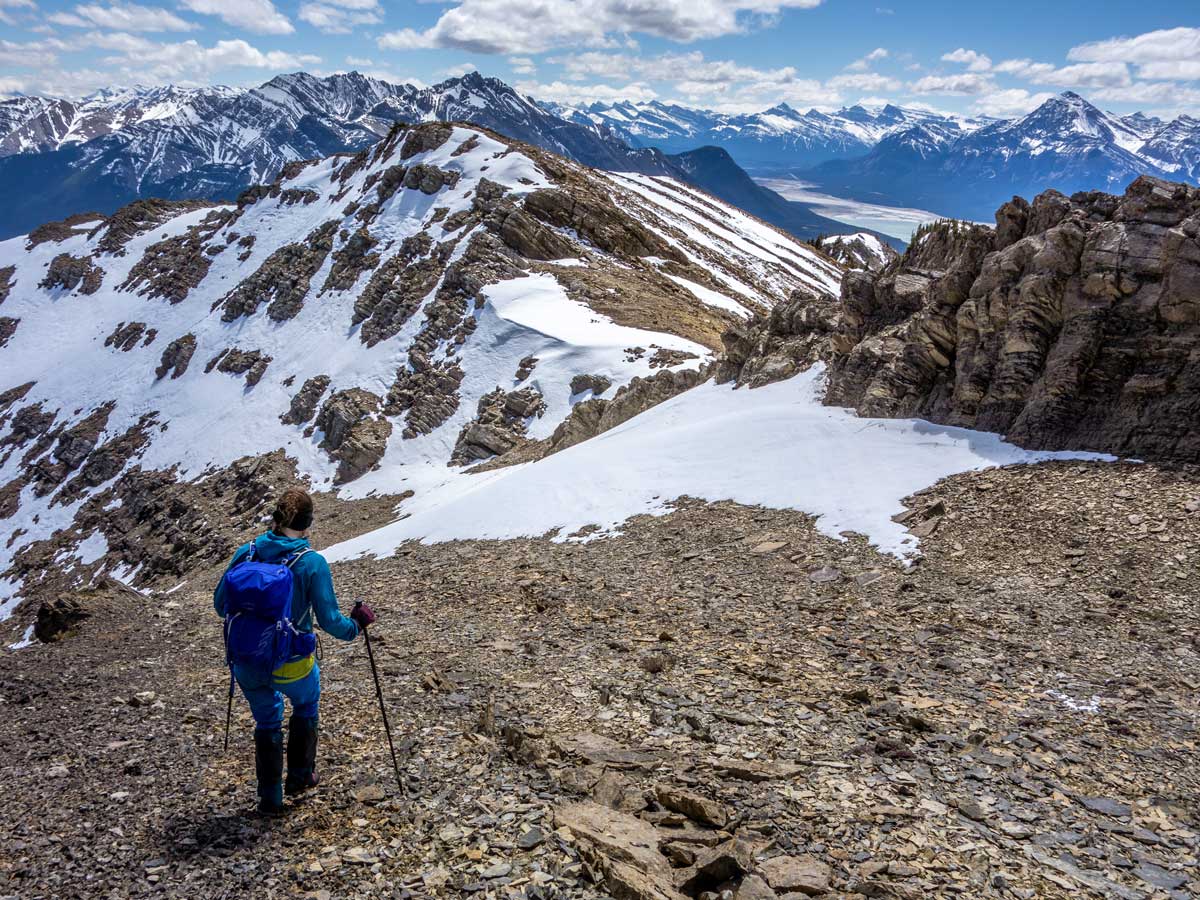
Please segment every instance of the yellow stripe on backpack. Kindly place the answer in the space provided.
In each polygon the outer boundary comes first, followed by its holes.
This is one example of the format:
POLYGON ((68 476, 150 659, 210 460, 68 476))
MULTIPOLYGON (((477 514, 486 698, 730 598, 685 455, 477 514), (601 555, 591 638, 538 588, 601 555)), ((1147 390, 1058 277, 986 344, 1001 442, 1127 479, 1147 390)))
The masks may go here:
POLYGON ((308 676, 315 664, 315 654, 310 654, 309 656, 287 662, 272 673, 273 680, 278 684, 289 684, 300 680, 308 676))

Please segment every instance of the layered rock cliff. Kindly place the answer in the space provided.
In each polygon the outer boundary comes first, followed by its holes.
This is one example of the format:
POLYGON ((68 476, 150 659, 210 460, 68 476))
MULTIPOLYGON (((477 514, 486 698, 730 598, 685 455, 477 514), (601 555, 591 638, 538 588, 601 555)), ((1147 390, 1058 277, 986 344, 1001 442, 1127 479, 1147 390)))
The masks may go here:
POLYGON ((1194 461, 1200 457, 1200 189, 1144 177, 1133 182, 1122 197, 1092 191, 1067 197, 1049 190, 1030 203, 1017 197, 996 211, 996 228, 952 222, 938 223, 920 231, 903 257, 878 273, 852 272, 845 277, 836 309, 816 304, 803 292, 749 326, 739 326, 726 336, 726 377, 753 384, 823 358, 829 365, 828 404, 852 407, 866 417, 910 417, 998 433, 1023 446, 1040 449, 1088 449, 1138 457, 1194 461))

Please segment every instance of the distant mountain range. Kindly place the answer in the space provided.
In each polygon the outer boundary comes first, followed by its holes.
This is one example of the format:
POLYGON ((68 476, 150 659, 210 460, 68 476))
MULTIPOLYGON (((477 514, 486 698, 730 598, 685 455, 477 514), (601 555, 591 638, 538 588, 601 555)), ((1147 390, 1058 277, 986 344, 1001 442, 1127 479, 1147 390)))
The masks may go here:
POLYGON ((536 101, 498 80, 474 73, 429 87, 390 83, 356 73, 319 77, 296 72, 251 89, 159 87, 102 92, 81 101, 26 97, 0 102, 0 187, 9 202, 0 207, 0 238, 27 231, 41 223, 85 211, 108 213, 137 198, 230 200, 251 184, 273 180, 287 162, 358 150, 378 140, 396 122, 455 120, 474 123, 600 169, 679 177, 802 238, 861 230, 832 221, 755 183, 747 174, 796 177, 834 195, 868 202, 916 207, 955 217, 989 220, 993 210, 1014 195, 1031 197, 1046 189, 1118 191, 1140 174, 1194 182, 1200 179, 1200 121, 1185 115, 1169 122, 1141 114, 1116 117, 1069 91, 1017 119, 962 118, 893 105, 800 112, 784 103, 755 114, 730 115, 658 102, 594 104, 574 107, 536 101))
POLYGON ((724 150, 706 149, 698 159, 630 146, 604 125, 568 121, 497 80, 474 73, 426 88, 390 83, 352 72, 322 78, 299 73, 277 77, 255 89, 161 87, 102 92, 81 101, 27 97, 0 102, 0 190, 8 200, 0 209, 0 239, 27 231, 43 223, 86 211, 109 214, 132 200, 147 198, 229 200, 252 184, 273 181, 287 162, 359 150, 379 140, 395 122, 467 121, 601 169, 679 177, 802 238, 848 229, 754 183, 724 150))
POLYGON ((596 103, 578 108, 550 103, 542 105, 562 118, 585 126, 605 128, 633 147, 656 147, 669 152, 681 152, 704 144, 725 148, 741 166, 754 173, 774 174, 809 167, 831 160, 863 157, 886 136, 920 126, 951 136, 963 134, 997 120, 952 118, 923 110, 888 105, 873 111, 857 104, 828 114, 813 108, 803 114, 785 103, 755 114, 726 114, 651 101, 647 102, 596 103))
POLYGON ((829 114, 813 109, 803 114, 784 104, 756 114, 730 115, 653 102, 601 104, 570 108, 552 104, 547 107, 569 121, 605 128, 634 147, 652 146, 679 151, 699 145, 720 146, 752 174, 793 175, 836 196, 930 209, 947 215, 989 221, 995 208, 1015 195, 1031 197, 1050 187, 1069 194, 1082 190, 1120 191, 1140 174, 1179 180, 1200 181, 1200 120, 1186 115, 1169 122, 1139 113, 1121 117, 1101 110, 1076 93, 1068 92, 1048 100, 1026 116, 1013 119, 961 118, 890 105, 875 109, 855 105, 829 114))

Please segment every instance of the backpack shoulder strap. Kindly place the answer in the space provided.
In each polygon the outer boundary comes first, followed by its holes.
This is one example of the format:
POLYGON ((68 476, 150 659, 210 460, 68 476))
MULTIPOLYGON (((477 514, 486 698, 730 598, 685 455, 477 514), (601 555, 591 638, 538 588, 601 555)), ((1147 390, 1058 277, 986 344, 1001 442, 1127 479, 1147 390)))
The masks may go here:
POLYGON ((312 552, 311 548, 304 548, 292 555, 284 564, 291 570, 297 561, 306 554, 312 552))

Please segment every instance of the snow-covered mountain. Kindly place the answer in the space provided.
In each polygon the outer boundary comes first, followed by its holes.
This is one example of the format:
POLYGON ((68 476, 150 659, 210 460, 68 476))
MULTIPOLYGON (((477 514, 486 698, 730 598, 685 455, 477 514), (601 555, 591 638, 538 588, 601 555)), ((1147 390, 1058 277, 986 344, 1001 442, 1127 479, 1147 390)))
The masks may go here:
POLYGON ((0 186, 9 201, 0 207, 0 238, 31 230, 44 222, 88 211, 109 213, 134 200, 144 198, 231 200, 251 184, 274 179, 287 163, 361 149, 377 141, 395 122, 468 121, 597 168, 682 178, 804 239, 844 227, 753 183, 727 153, 703 149, 670 155, 656 149, 632 148, 602 124, 567 122, 502 82, 473 73, 430 87, 394 84, 354 73, 318 78, 302 73, 278 77, 250 90, 155 88, 101 93, 79 103, 22 98, 0 103, 0 148, 0 186))
POLYGON ((151 197, 231 199, 251 184, 275 178, 287 162, 358 150, 377 141, 395 122, 470 121, 596 167, 663 175, 670 168, 657 153, 632 150, 600 127, 568 124, 499 81, 474 73, 429 87, 389 83, 354 72, 321 78, 298 73, 280 76, 259 87, 243 90, 220 88, 186 90, 170 87, 99 93, 79 103, 26 97, 0 102, 0 188, 9 200, 0 211, 0 237, 29 230, 43 222, 90 210, 108 213, 133 200, 151 197))
POLYGON ((1121 117, 1102 111, 1077 94, 1068 92, 1050 99, 1025 116, 958 133, 923 124, 886 134, 869 154, 858 159, 830 161, 804 173, 804 178, 835 194, 919 206, 959 217, 988 220, 996 207, 1014 195, 1031 197, 1051 187, 1067 194, 1090 190, 1120 191, 1139 175, 1195 180, 1200 172, 1200 121, 1184 116, 1169 123, 1139 114, 1121 117))
POLYGON ((868 232, 861 233, 825 236, 810 242, 818 249, 848 269, 876 272, 899 257, 899 253, 876 235, 868 232))
POLYGON ((723 146, 745 169, 768 172, 807 167, 829 160, 863 156, 886 135, 923 125, 949 135, 961 135, 986 124, 991 120, 948 117, 922 110, 888 105, 873 110, 857 105, 829 113, 814 109, 801 113, 785 103, 754 114, 727 114, 653 101, 642 102, 598 103, 577 107, 546 103, 547 108, 573 122, 606 128, 634 147, 655 147, 674 153, 705 145, 723 146))
POLYGON ((232 205, 140 201, 110 217, 79 216, 0 243, 0 602, 0 618, 43 577, 78 577, 103 569, 128 582, 170 576, 176 559, 213 561, 228 550, 205 528, 182 534, 180 520, 186 483, 203 476, 217 493, 235 460, 283 451, 319 487, 341 484, 353 495, 401 492, 452 479, 468 464, 507 454, 532 459, 584 439, 695 383, 728 327, 775 305, 798 288, 831 299, 838 289, 840 270, 810 247, 696 189, 669 178, 600 172, 484 129, 431 122, 395 128, 369 150, 288 165, 276 183, 249 189, 232 205))

